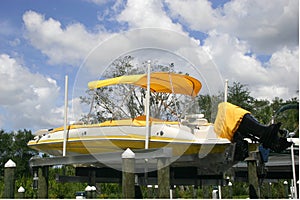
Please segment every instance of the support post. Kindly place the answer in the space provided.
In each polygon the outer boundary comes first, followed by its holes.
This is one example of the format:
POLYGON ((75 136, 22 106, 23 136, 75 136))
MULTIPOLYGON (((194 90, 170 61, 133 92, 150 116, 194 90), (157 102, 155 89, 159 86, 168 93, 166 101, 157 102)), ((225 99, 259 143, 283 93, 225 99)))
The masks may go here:
POLYGON ((47 199, 48 197, 48 175, 49 167, 47 166, 43 166, 45 167, 40 167, 38 170, 38 198, 47 199))
POLYGON ((259 199, 260 197, 260 192, 258 180, 257 167, 257 161, 256 156, 257 152, 251 152, 250 151, 249 156, 246 160, 247 161, 248 173, 249 192, 249 195, 250 199, 259 199))
POLYGON ((92 187, 88 185, 85 189, 86 194, 86 198, 88 199, 92 199, 92 187))
POLYGON ((68 77, 66 74, 65 79, 65 96, 64 113, 64 127, 63 148, 63 156, 66 156, 67 146, 67 120, 68 104, 68 77))
POLYGON ((145 149, 148 149, 149 147, 150 128, 150 121, 149 123, 150 117, 150 80, 151 66, 151 62, 152 61, 148 60, 147 75, 147 82, 146 99, 145 109, 146 121, 146 130, 145 145, 145 149))
POLYGON ((170 174, 169 159, 167 158, 159 158, 157 162, 157 169, 158 189, 158 198, 170 198, 170 174))
POLYGON ((21 199, 24 199, 25 197, 25 190, 21 185, 18 190, 19 197, 17 198, 21 199))
POLYGON ((96 171, 97 170, 93 169, 89 171, 89 185, 94 186, 96 185, 96 171))
POLYGON ((228 92, 228 79, 225 79, 225 83, 224 94, 224 102, 227 102, 228 92))
POLYGON ((285 180, 283 183, 284 184, 285 194, 285 198, 288 199, 289 197, 289 190, 288 181, 285 180))
POLYGON ((4 166, 4 191, 3 198, 12 199, 14 198, 15 180, 15 170, 16 166, 15 161, 14 163, 11 159, 9 160, 8 160, 4 166))
POLYGON ((135 173, 134 175, 135 167, 135 154, 128 148, 126 149, 122 155, 122 197, 125 198, 131 198, 131 199, 135 198, 135 173))

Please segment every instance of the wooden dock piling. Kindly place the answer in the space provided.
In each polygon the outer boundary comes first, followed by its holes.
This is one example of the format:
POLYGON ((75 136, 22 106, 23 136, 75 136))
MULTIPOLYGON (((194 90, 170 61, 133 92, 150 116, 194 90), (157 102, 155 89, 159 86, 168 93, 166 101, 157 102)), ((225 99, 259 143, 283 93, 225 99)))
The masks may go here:
POLYGON ((135 176, 134 172, 135 168, 135 154, 128 148, 122 155, 122 197, 125 198, 135 198, 135 176))
POLYGON ((49 168, 48 166, 45 166, 38 168, 38 198, 47 199, 48 197, 48 176, 49 168))
POLYGON ((161 198, 170 198, 170 172, 169 159, 165 158, 159 158, 157 162, 157 169, 158 187, 158 197, 161 198))
POLYGON ((25 190, 21 185, 18 189, 18 198, 20 199, 24 199, 25 197, 25 190))
POLYGON ((249 192, 249 197, 252 199, 259 199, 260 197, 260 191, 258 179, 257 166, 257 156, 259 152, 251 152, 250 151, 249 156, 246 160, 247 161, 248 173, 249 192))
POLYGON ((15 170, 16 166, 15 161, 14 163, 11 159, 9 160, 8 160, 4 166, 4 191, 3 198, 12 199, 14 198, 15 182, 15 170))

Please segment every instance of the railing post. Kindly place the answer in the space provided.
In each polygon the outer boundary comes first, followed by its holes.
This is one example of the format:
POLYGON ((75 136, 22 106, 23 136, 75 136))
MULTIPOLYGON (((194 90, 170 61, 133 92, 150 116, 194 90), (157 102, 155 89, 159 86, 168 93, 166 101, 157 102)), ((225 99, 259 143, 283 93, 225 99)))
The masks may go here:
POLYGON ((4 166, 4 191, 3 198, 12 199, 14 198, 15 180, 15 170, 16 166, 15 161, 14 163, 11 159, 9 160, 8 160, 4 166))

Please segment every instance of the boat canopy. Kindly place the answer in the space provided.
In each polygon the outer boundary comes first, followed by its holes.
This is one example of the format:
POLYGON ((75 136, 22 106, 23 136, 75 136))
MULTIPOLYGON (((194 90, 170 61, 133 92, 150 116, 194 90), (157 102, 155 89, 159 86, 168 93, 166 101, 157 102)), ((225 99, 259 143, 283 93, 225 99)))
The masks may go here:
MULTIPOLYGON (((155 72, 150 74, 150 88, 152 92, 171 93, 189 95, 193 97, 197 96, 202 86, 200 81, 190 76, 181 74, 165 72, 155 72)), ((94 89, 112 85, 121 84, 129 84, 137 86, 144 88, 147 88, 147 74, 142 74, 138 75, 129 75, 121 76, 104 80, 100 80, 89 82, 88 85, 89 89, 94 89)))

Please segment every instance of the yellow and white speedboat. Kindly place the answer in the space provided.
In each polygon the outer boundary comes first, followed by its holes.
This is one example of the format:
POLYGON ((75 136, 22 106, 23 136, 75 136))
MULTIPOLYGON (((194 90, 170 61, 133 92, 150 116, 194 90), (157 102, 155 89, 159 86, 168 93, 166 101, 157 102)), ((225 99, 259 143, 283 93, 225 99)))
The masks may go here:
MULTIPOLYGON (((67 133, 66 140, 66 149, 67 155, 91 154, 121 151, 128 148, 135 149, 145 149, 145 143, 148 143, 146 148, 153 148, 172 147, 174 156, 189 155, 198 155, 199 159, 210 155, 220 155, 220 159, 227 159, 223 156, 225 150, 231 143, 228 139, 220 138, 215 134, 213 125, 206 120, 202 114, 185 115, 185 118, 178 121, 167 121, 150 117, 146 115, 141 116, 131 119, 111 120, 96 124, 78 124, 68 125, 64 131, 64 127, 55 128, 51 130, 41 130, 37 132, 35 138, 28 143, 29 147, 48 154, 58 156, 63 154, 64 133, 67 133)), ((150 73, 150 85, 148 86, 152 92, 175 93, 196 97, 202 86, 198 80, 192 77, 187 75, 163 72, 150 73)), ((90 89, 95 89, 111 85, 120 84, 129 84, 145 88, 147 88, 147 74, 131 75, 90 82, 88 85, 90 89)))

